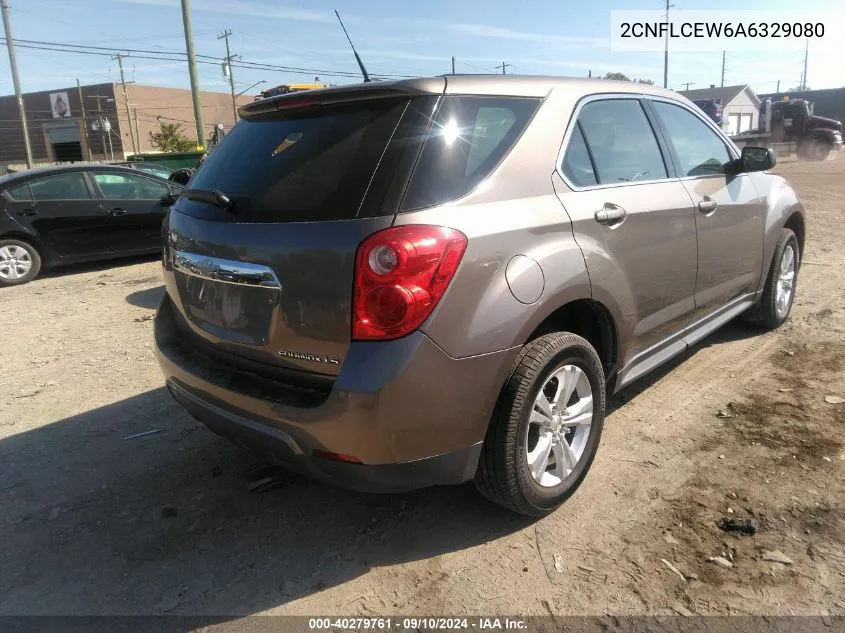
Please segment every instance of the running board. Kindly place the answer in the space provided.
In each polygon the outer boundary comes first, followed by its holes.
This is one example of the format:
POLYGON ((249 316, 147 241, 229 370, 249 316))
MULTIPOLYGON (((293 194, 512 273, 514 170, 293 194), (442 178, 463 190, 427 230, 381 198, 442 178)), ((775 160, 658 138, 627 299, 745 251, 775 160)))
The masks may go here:
POLYGON ((625 368, 620 372, 616 387, 616 391, 630 384, 696 344, 750 308, 754 303, 756 295, 745 295, 684 329, 680 334, 678 339, 670 343, 663 342, 641 354, 639 359, 635 359, 625 368))

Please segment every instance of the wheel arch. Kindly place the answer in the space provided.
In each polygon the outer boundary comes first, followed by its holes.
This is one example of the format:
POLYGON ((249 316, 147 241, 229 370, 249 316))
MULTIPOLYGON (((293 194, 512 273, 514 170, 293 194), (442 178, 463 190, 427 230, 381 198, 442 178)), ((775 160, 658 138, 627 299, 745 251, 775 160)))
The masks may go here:
POLYGON ((50 253, 39 240, 30 234, 19 230, 11 230, 0 234, 0 240, 11 239, 24 242, 35 248, 42 261, 42 265, 49 263, 50 253))
POLYGON ((583 337, 594 347, 600 358, 608 386, 612 389, 618 368, 619 350, 619 337, 617 327, 610 309, 602 303, 591 298, 580 298, 566 302, 550 312, 526 337, 522 344, 527 344, 539 337, 552 332, 566 331, 583 337))
POLYGON ((804 252, 806 233, 806 229, 805 218, 802 210, 796 209, 792 209, 784 225, 784 228, 788 228, 794 232, 798 241, 799 247, 799 252, 802 257, 804 252))

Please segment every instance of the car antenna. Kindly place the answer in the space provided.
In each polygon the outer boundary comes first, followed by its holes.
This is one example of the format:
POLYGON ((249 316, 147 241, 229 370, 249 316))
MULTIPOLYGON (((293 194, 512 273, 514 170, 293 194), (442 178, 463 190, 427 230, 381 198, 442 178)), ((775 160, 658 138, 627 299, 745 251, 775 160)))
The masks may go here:
POLYGON ((363 82, 370 82, 372 81, 359 55, 354 46, 337 10, 334 10, 335 14, 351 47, 363 77, 363 82))

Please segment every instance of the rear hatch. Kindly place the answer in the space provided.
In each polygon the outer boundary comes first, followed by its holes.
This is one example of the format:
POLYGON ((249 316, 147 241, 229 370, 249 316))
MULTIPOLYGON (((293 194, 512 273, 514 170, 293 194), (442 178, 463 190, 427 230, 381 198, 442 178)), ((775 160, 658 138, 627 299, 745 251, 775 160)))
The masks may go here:
POLYGON ((173 208, 166 225, 165 265, 168 294, 188 343, 217 355, 242 360, 273 370, 288 368, 332 376, 338 374, 351 340, 351 301, 356 247, 369 235, 389 226, 419 150, 437 95, 413 95, 386 87, 354 90, 318 91, 256 102, 240 110, 243 118, 199 170, 173 208))
POLYGON ((542 101, 538 98, 490 95, 443 95, 446 81, 441 78, 320 90, 262 100, 240 109, 243 117, 194 176, 174 206, 166 225, 165 261, 167 290, 187 343, 227 364, 265 375, 301 370, 286 379, 305 379, 304 371, 329 379, 338 374, 352 339, 352 307, 356 251, 367 236, 392 225, 396 213, 436 206, 467 194, 492 173, 520 136, 542 101))

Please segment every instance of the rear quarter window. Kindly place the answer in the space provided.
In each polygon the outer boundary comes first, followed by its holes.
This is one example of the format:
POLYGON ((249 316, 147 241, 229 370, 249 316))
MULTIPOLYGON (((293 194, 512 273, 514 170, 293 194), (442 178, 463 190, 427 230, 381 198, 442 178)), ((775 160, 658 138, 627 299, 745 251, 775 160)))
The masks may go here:
POLYGON ((9 197, 13 200, 18 201, 32 201, 32 196, 28 184, 24 184, 13 188, 8 189, 6 192, 9 197))
POLYGON ((530 98, 459 96, 445 96, 430 127, 417 164, 400 208, 405 211, 434 206, 466 195, 492 173, 514 145, 541 103, 540 99, 530 98))

